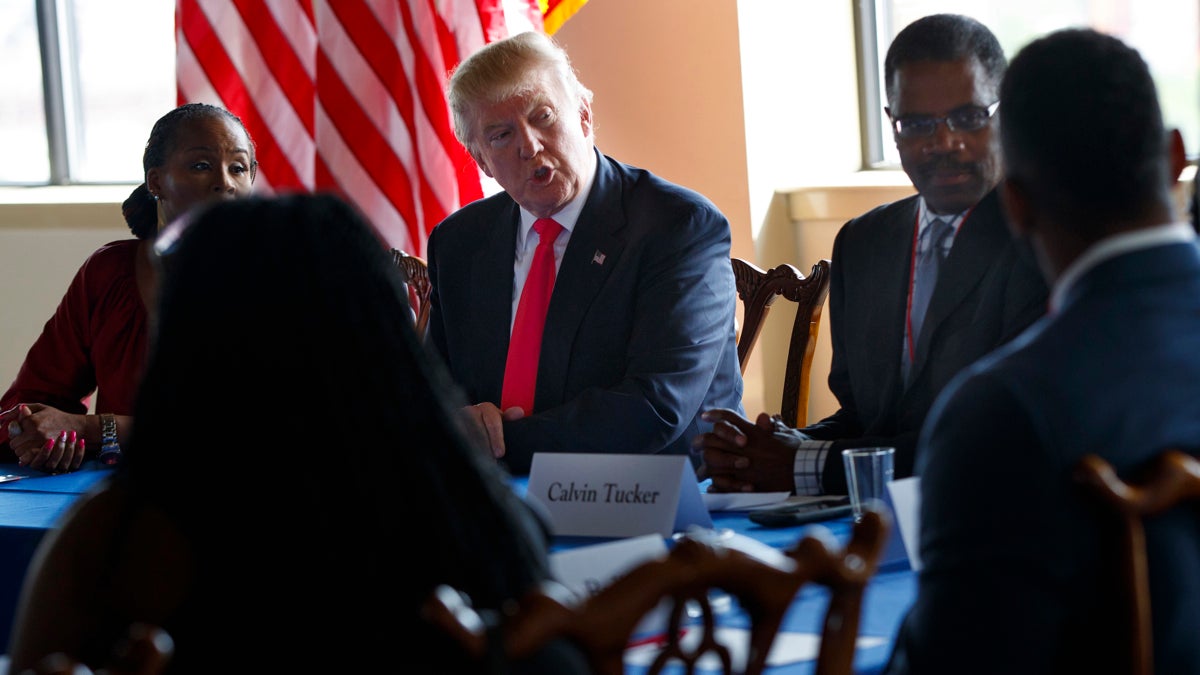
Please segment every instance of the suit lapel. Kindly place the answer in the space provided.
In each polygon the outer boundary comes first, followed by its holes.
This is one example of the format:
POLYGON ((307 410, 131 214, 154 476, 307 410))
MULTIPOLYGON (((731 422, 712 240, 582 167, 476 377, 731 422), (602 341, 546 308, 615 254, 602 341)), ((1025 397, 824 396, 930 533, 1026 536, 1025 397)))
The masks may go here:
POLYGON ((880 324, 887 328, 881 340, 882 347, 871 351, 870 356, 874 361, 872 368, 873 372, 888 374, 881 391, 888 392, 888 396, 898 395, 902 388, 900 365, 907 327, 908 295, 910 286, 914 248, 913 243, 919 205, 919 200, 914 196, 908 202, 902 213, 888 221, 889 228, 877 239, 876 246, 877 255, 873 267, 878 270, 879 292, 876 296, 880 301, 875 310, 888 318, 880 324), (885 289, 898 289, 891 293, 885 289))
POLYGON ((620 178, 610 160, 597 152, 598 160, 596 178, 573 231, 557 275, 547 314, 539 363, 537 390, 538 409, 560 404, 564 399, 572 349, 581 325, 606 281, 617 267, 626 242, 617 235, 627 225, 622 205, 622 192, 620 178))
POLYGON ((932 295, 916 350, 917 368, 923 367, 933 338, 942 322, 958 308, 989 271, 993 260, 1006 249, 1010 241, 1010 235, 1004 222, 997 194, 994 189, 975 207, 963 222, 940 272, 932 295))
POLYGON ((471 290, 477 319, 475 323, 481 335, 495 335, 498 339, 477 341, 480 351, 476 361, 481 369, 479 380, 486 391, 481 392, 481 400, 500 400, 511 327, 514 273, 515 243, 519 225, 519 209, 514 202, 509 207, 496 214, 496 223, 483 229, 488 233, 489 241, 478 250, 472 267, 471 290))

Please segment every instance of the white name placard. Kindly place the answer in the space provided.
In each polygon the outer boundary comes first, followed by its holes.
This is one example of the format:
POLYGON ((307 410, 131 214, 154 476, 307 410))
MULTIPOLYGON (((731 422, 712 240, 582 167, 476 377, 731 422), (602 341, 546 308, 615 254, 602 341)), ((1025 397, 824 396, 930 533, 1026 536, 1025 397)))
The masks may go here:
POLYGON ((693 468, 687 456, 577 453, 535 453, 532 462, 526 497, 543 505, 554 535, 609 537, 627 537, 658 533, 663 538, 692 526, 712 528, 712 520, 703 503, 693 468))
POLYGON ((887 484, 904 549, 907 554, 911 570, 920 571, 922 564, 919 555, 919 512, 920 508, 919 477, 914 476, 907 478, 891 481, 887 484))
POLYGON ((560 551, 550 555, 551 568, 556 579, 582 598, 591 596, 640 563, 664 557, 669 553, 664 539, 656 534, 627 538, 560 551))
MULTIPOLYGON (((550 563, 555 578, 566 586, 582 600, 590 597, 639 564, 664 557, 669 553, 664 538, 655 534, 636 536, 571 549, 551 554, 550 563)), ((659 607, 651 611, 641 620, 631 636, 631 640, 636 643, 648 636, 658 636, 664 633, 669 617, 669 607, 660 603, 659 607)))

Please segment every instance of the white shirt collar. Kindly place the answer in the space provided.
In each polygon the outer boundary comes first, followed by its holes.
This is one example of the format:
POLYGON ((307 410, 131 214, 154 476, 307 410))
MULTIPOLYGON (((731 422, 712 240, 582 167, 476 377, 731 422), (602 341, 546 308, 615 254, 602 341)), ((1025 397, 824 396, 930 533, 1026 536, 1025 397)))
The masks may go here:
POLYGON ((919 200, 919 226, 918 237, 923 236, 934 219, 948 220, 954 231, 951 237, 956 234, 969 209, 959 213, 951 215, 947 214, 934 214, 928 207, 924 197, 922 195, 919 200))
MULTIPOLYGON (((593 155, 594 162, 592 170, 586 178, 577 195, 558 212, 551 217, 561 225, 568 235, 561 240, 568 239, 575 226, 595 180, 597 156, 598 151, 594 150, 593 155)), ((517 239, 517 251, 522 250, 525 246, 534 222, 539 218, 522 207, 520 211, 520 229, 517 239)))
POLYGON ((1069 291, 1086 272, 1103 262, 1122 254, 1166 244, 1190 242, 1196 240, 1196 232, 1190 224, 1182 222, 1176 222, 1113 235, 1096 242, 1066 268, 1055 282, 1050 296, 1049 311, 1053 313, 1058 311, 1069 291))

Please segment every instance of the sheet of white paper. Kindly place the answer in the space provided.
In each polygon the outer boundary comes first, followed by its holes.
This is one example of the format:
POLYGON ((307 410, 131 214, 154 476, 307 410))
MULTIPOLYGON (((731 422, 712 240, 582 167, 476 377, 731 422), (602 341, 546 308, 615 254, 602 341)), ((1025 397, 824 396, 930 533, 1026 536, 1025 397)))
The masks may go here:
POLYGON ((919 477, 914 476, 891 481, 887 485, 901 536, 911 569, 918 572, 921 568, 921 562, 919 556, 919 477))
POLYGON ((724 540, 724 544, 729 548, 738 550, 750 556, 767 563, 788 570, 795 562, 780 550, 750 537, 735 532, 724 540))
POLYGON ((782 502, 788 498, 789 492, 724 493, 703 492, 702 496, 705 506, 710 512, 719 511, 727 511, 746 510, 774 505, 782 502))
MULTIPOLYGON (((820 644, 820 635, 807 633, 780 632, 773 643, 767 659, 767 666, 779 666, 806 661, 814 661, 817 657, 820 644)), ((731 660, 735 671, 740 671, 744 666, 748 654, 749 634, 748 629, 720 627, 716 629, 716 639, 730 648, 731 660)), ((649 666, 660 649, 660 645, 650 644, 631 648, 625 651, 625 664, 635 666, 649 666)), ((699 672, 721 672, 720 660, 713 652, 707 652, 697 663, 699 672)), ((700 631, 694 628, 688 628, 681 643, 686 651, 699 645, 700 631)), ((858 649, 877 647, 885 642, 885 638, 874 636, 858 637, 857 644, 858 649)))

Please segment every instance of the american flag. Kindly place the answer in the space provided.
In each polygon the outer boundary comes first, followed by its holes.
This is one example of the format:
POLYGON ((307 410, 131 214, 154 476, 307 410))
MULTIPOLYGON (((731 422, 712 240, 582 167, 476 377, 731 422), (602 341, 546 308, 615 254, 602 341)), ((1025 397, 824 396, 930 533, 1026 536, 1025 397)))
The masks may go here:
POLYGON ((487 43, 527 29, 554 33, 587 0, 176 0, 177 102, 210 102, 224 107, 241 117, 257 146, 259 165, 257 192, 332 191, 356 204, 390 246, 423 257, 428 232, 452 211, 484 194, 479 170, 453 136, 444 88, 450 71, 464 58, 487 43))

